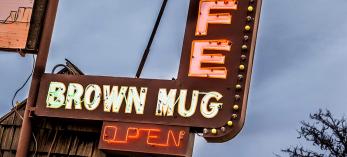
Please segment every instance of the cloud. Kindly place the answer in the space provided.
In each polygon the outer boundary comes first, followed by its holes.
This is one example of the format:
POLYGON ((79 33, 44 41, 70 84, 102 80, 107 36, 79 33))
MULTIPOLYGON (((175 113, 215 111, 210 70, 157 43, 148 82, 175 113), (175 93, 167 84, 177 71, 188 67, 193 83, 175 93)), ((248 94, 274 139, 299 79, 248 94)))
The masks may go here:
MULTIPOLYGON (((202 138, 197 138, 194 150, 194 156, 200 157, 221 156, 234 156, 245 157, 258 156, 262 157, 271 156, 288 146, 297 144, 297 130, 300 120, 308 120, 308 114, 316 111, 320 108, 330 108, 338 117, 346 113, 347 74, 345 70, 347 57, 347 21, 343 20, 347 12, 345 8, 347 1, 341 0, 332 1, 322 0, 264 0, 254 66, 246 123, 242 132, 234 140, 221 144, 207 144, 202 138)), ((92 0, 74 1, 60 1, 50 55, 48 59, 47 72, 56 64, 64 62, 64 58, 68 58, 87 74, 134 77, 138 65, 152 29, 161 4, 160 0, 151 1, 150 6, 147 0, 138 0, 134 3, 130 1, 120 1, 106 0, 101 3, 96 3, 92 0)), ((179 62, 188 5, 188 1, 169 1, 143 73, 143 77, 169 79, 176 76, 179 62)), ((9 108, 10 98, 15 90, 25 79, 30 72, 31 57, 21 58, 17 54, 1 53, 0 58, 2 78, 0 94, 3 96, 0 102, 3 106, 1 112, 6 112, 9 108)), ((20 97, 24 98, 28 90, 27 88, 20 97)))

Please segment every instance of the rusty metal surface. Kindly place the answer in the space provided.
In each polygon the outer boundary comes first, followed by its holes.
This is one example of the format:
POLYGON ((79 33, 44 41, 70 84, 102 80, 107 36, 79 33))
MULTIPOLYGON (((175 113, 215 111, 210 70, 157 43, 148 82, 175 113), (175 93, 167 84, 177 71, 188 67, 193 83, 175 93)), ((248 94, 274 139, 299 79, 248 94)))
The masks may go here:
POLYGON ((39 89, 41 77, 45 70, 49 50, 53 29, 59 0, 48 0, 42 35, 42 40, 40 41, 39 50, 35 67, 33 74, 28 98, 24 114, 24 119, 22 124, 22 128, 20 133, 19 140, 16 157, 26 157, 28 152, 29 145, 32 134, 31 135, 32 129, 30 115, 33 107, 35 106, 39 89))
POLYGON ((46 11, 47 4, 47 0, 35 0, 34 3, 33 13, 32 15, 30 27, 29 31, 28 38, 25 51, 29 53, 35 53, 35 55, 38 51, 39 45, 41 38, 43 26, 44 19, 46 11))
MULTIPOLYGON (((256 44, 258 30, 260 17, 261 12, 262 0, 251 0, 249 1, 238 1, 241 7, 238 9, 242 10, 240 15, 241 19, 242 20, 238 23, 243 26, 239 29, 243 30, 243 34, 249 36, 249 38, 246 42, 244 41, 239 45, 235 45, 236 49, 234 52, 232 49, 232 53, 236 52, 240 55, 244 54, 247 58, 244 60, 239 61, 239 64, 242 64, 246 66, 246 70, 241 73, 245 77, 240 81, 238 79, 238 83, 242 84, 243 89, 235 94, 240 95, 242 99, 235 100, 236 104, 240 104, 242 106, 237 110, 233 110, 231 116, 230 120, 234 122, 233 127, 226 127, 228 131, 217 130, 218 134, 211 134, 211 132, 204 134, 204 138, 209 142, 218 143, 227 141, 233 138, 240 132, 243 127, 245 122, 248 97, 250 88, 251 78, 252 73, 254 56, 256 44), (241 49, 240 48, 242 44, 246 44, 249 48, 246 52, 241 52, 241 50, 237 50, 237 48, 241 49), (247 12, 247 6, 254 6, 254 12, 247 12), (251 31, 244 31, 245 24, 251 26, 251 31), (243 22, 247 16, 252 17, 252 20, 248 22, 243 22), (233 117, 233 115, 237 115, 237 118, 233 117)), ((234 79, 241 72, 237 72, 231 74, 234 79)), ((236 36, 235 40, 242 40, 243 36, 244 35, 237 37, 236 36)), ((240 60, 240 56, 235 56, 236 58, 239 57, 240 60)), ((233 18, 236 18, 234 15, 233 18)), ((236 19, 232 19, 235 20, 237 23, 236 19)))
POLYGON ((192 152, 194 140, 194 134, 191 134, 188 127, 167 126, 163 125, 144 124, 134 123, 108 122, 104 122, 100 138, 99 145, 99 149, 105 150, 112 153, 124 153, 128 155, 133 154, 140 156, 146 155, 156 154, 163 155, 178 156, 185 157, 192 156, 192 152))
POLYGON ((208 34, 207 36, 198 37, 194 35, 197 21, 199 0, 191 0, 190 5, 187 23, 180 64, 178 79, 182 80, 182 84, 215 84, 216 87, 223 88, 231 88, 232 90, 227 93, 223 93, 223 97, 228 97, 232 99, 230 103, 225 103, 224 109, 228 110, 229 120, 233 122, 232 128, 226 125, 227 121, 221 119, 224 123, 224 125, 210 128, 208 129, 217 128, 217 134, 212 134, 210 130, 207 134, 204 134, 205 139, 210 142, 224 142, 229 140, 238 134, 241 130, 244 124, 246 115, 247 101, 250 84, 254 53, 256 42, 257 29, 259 21, 262 0, 254 0, 238 1, 238 9, 233 11, 227 10, 222 12, 229 12, 232 16, 232 21, 230 25, 209 25, 208 34), (231 53, 226 53, 226 66, 228 70, 228 76, 226 80, 222 80, 214 79, 207 81, 205 79, 188 77, 188 66, 190 59, 191 44, 193 40, 207 40, 210 39, 228 39, 232 42, 231 53), (240 71, 238 66, 242 64, 245 65, 246 70, 240 71), (243 88, 240 90, 235 90, 236 84, 240 84, 243 88), (240 105, 238 110, 231 109, 234 104, 240 105), (248 49, 242 53, 242 45, 247 45, 248 49), (246 32, 245 28, 246 25, 251 26, 251 30, 246 32), (247 11, 249 6, 253 6, 254 10, 251 12, 247 11), (252 20, 247 23, 246 16, 251 16, 252 20), (239 73, 245 77, 240 80, 238 78, 239 73), (240 55, 246 55, 246 59, 242 60, 240 55), (249 36, 248 40, 244 41, 244 35, 249 36), (239 95, 241 99, 236 99, 234 95, 239 95), (221 127, 225 127, 226 131, 221 131, 221 127), (232 116, 233 114, 237 116, 236 118, 232 116))

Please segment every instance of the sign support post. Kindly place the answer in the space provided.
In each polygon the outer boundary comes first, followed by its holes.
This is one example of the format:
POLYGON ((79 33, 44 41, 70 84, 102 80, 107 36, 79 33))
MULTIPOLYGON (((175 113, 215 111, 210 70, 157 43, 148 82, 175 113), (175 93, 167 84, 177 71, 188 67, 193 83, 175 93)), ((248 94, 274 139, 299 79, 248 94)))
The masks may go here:
MULTIPOLYGON (((48 0, 40 45, 24 116, 16 157, 27 157, 32 132, 31 115, 35 110, 35 116, 44 117, 102 121, 104 122, 101 140, 100 149, 142 153, 167 154, 177 155, 170 148, 165 152, 159 147, 178 147, 183 146, 177 141, 186 140, 185 145, 190 149, 188 138, 184 138, 187 133, 203 133, 202 136, 209 142, 219 143, 228 141, 238 134, 244 125, 253 61, 261 4, 262 0, 241 1, 237 0, 190 0, 189 11, 178 76, 177 80, 164 80, 112 77, 98 76, 81 76, 44 74, 59 0, 48 0), (144 143, 151 148, 141 150, 141 145, 134 148, 122 144, 137 141, 144 143), (119 139, 117 133, 122 133, 125 139, 119 139)), ((137 74, 139 76, 143 65, 143 61, 137 74)), ((181 150, 183 154, 190 151, 181 150)))
POLYGON ((22 127, 20 132, 19 143, 18 142, 16 157, 27 157, 29 149, 30 139, 32 135, 32 129, 30 117, 31 117, 31 112, 36 103, 37 98, 39 89, 41 77, 45 71, 46 64, 48 56, 51 39, 55 20, 57 9, 58 4, 59 0, 49 0, 47 5, 45 17, 41 39, 39 47, 39 51, 37 57, 37 62, 35 63, 35 67, 30 88, 29 96, 27 101, 23 119, 22 127))

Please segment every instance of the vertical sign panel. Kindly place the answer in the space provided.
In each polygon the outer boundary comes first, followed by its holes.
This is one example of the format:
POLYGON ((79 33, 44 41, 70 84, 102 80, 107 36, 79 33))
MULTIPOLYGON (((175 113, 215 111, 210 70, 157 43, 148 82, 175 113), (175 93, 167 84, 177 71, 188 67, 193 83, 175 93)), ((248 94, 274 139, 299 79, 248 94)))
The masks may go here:
POLYGON ((229 120, 225 121, 223 126, 212 128, 206 128, 203 130, 205 138, 210 142, 221 142, 229 140, 236 135, 244 125, 250 81, 255 45, 258 24, 261 4, 262 0, 191 0, 189 9, 186 29, 181 58, 178 80, 181 80, 181 84, 190 86, 187 88, 194 88, 200 86, 213 85, 217 90, 225 89, 226 92, 222 93, 224 100, 230 100, 224 103, 222 110, 226 110, 230 117, 229 120))

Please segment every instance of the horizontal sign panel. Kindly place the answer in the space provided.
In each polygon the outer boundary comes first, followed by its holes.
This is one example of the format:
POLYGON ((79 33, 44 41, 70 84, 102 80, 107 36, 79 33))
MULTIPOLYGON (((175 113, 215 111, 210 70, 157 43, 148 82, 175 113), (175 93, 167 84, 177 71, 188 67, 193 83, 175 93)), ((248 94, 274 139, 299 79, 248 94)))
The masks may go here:
POLYGON ((43 22, 43 18, 46 8, 47 0, 1 0, 0 3, 0 50, 13 51, 20 51, 20 53, 30 52, 31 53, 36 53, 38 46, 39 38, 43 22))
POLYGON ((129 156, 129 153, 142 154, 159 154, 163 155, 186 156, 191 156, 193 147, 194 139, 194 134, 191 134, 188 127, 167 126, 163 125, 141 124, 128 123, 116 122, 104 122, 99 143, 99 149, 106 150, 117 154, 121 153, 125 153, 129 156))
POLYGON ((213 128, 223 125, 230 117, 231 105, 233 98, 227 95, 232 91, 232 89, 216 87, 212 84, 198 84, 180 85, 179 81, 173 80, 156 80, 144 79, 103 77, 93 76, 56 75, 47 74, 42 77, 40 90, 35 113, 40 116, 57 117, 62 117, 78 119, 101 120, 131 122, 161 124, 208 128, 213 128))

